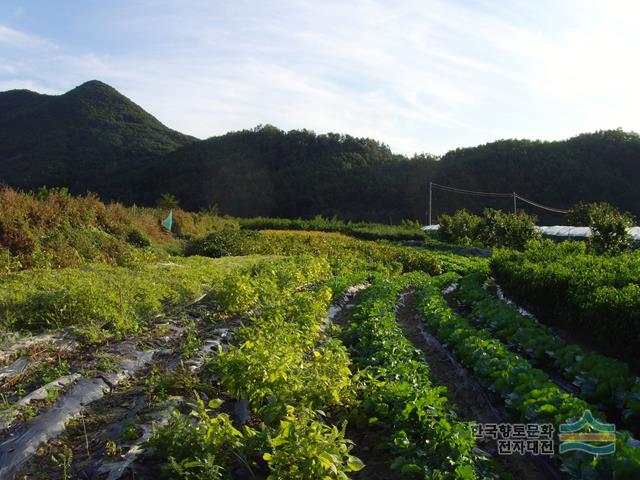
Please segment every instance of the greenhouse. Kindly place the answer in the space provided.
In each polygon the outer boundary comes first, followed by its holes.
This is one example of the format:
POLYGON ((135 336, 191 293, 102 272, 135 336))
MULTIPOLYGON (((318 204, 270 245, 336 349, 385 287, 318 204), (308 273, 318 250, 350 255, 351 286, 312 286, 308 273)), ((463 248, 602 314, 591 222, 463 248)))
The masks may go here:
MULTIPOLYGON (((590 236, 591 232, 589 227, 561 226, 538 226, 537 228, 541 231, 544 236, 551 237, 582 238, 586 238, 590 236)), ((640 241, 640 227, 636 226, 628 229, 628 232, 634 241, 640 241)), ((439 225, 435 225, 423 226, 423 230, 429 232, 435 232, 439 229, 439 225)))

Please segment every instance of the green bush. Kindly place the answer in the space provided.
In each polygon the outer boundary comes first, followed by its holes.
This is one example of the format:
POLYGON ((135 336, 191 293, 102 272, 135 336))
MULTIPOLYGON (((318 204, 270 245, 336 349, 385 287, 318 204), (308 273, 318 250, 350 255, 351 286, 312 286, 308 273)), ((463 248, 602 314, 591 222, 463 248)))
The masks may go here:
POLYGON ((591 224, 592 214, 593 207, 600 204, 594 203, 587 203, 579 202, 572 206, 567 214, 566 219, 568 225, 574 226, 587 227, 591 224))
POLYGON ((0 248, 0 275, 7 274, 11 272, 21 270, 22 268, 22 264, 18 258, 12 255, 10 251, 0 248))
POLYGON ((457 211, 452 215, 443 214, 439 218, 439 228, 438 233, 439 239, 445 242, 459 245, 468 246, 477 243, 478 235, 478 229, 481 219, 476 215, 474 215, 463 209, 457 211))
POLYGON ((160 465, 161 471, 169 478, 179 478, 187 480, 220 480, 230 478, 228 466, 240 458, 244 464, 258 471, 266 461, 270 473, 267 480, 317 480, 348 479, 347 473, 360 470, 365 466, 358 458, 350 454, 353 443, 345 438, 346 422, 339 428, 317 419, 317 413, 304 408, 297 410, 289 405, 287 414, 276 427, 270 427, 260 430, 247 426, 239 430, 234 427, 232 420, 228 414, 217 411, 223 400, 210 400, 207 406, 198 396, 192 410, 187 416, 175 409, 169 424, 164 428, 155 430, 149 443, 155 447, 154 456, 165 463, 160 465))
POLYGON ((202 238, 191 240, 185 247, 185 255, 199 255, 217 258, 227 256, 245 255, 249 253, 252 244, 255 244, 260 238, 260 233, 253 231, 245 231, 231 227, 226 227, 221 230, 211 233, 202 238))
POLYGON ((630 213, 621 211, 606 202, 586 203, 579 202, 571 208, 567 216, 567 221, 570 225, 581 226, 590 226, 592 235, 589 244, 597 254, 616 254, 630 249, 632 241, 626 229, 634 225, 635 219, 630 213))
POLYGON ((506 213, 499 210, 489 209, 484 209, 478 228, 478 238, 483 244, 496 247, 505 247, 517 249, 523 249, 526 243, 532 240, 536 240, 541 238, 541 234, 536 228, 537 218, 522 211, 515 213, 506 213))
POLYGON ((616 254, 630 249, 631 245, 631 238, 626 229, 632 227, 635 221, 634 217, 628 213, 620 211, 607 204, 596 204, 590 210, 591 217, 589 225, 592 233, 590 244, 597 253, 606 254, 616 254))
POLYGON ((278 480, 282 479, 297 480, 310 480, 315 479, 330 480, 334 479, 345 480, 351 478, 346 474, 361 470, 364 466, 363 462, 358 458, 350 454, 354 443, 345 438, 346 428, 346 422, 339 428, 316 419, 316 413, 303 409, 299 412, 290 407, 288 415, 281 420, 279 427, 273 437, 269 439, 272 451, 264 454, 263 459, 267 461, 270 473, 268 480, 278 480))
POLYGON ((220 480, 225 478, 223 466, 236 454, 243 453, 243 433, 235 428, 228 414, 216 411, 222 405, 222 400, 210 400, 207 405, 198 396, 189 415, 182 415, 178 410, 174 410, 169 424, 164 428, 154 430, 150 443, 155 447, 155 455, 167 462, 160 465, 161 471, 169 478, 178 478, 194 480, 220 480))
POLYGON ((537 218, 524 212, 508 213, 493 209, 485 209, 481 216, 474 215, 463 209, 457 211, 452 215, 443 214, 439 218, 439 226, 438 235, 441 241, 465 246, 474 245, 493 247, 505 247, 522 249, 528 241, 540 239, 542 234, 536 229, 537 218))
POLYGON ((151 243, 146 235, 137 228, 133 227, 128 233, 126 239, 128 243, 137 247, 150 247, 151 243))

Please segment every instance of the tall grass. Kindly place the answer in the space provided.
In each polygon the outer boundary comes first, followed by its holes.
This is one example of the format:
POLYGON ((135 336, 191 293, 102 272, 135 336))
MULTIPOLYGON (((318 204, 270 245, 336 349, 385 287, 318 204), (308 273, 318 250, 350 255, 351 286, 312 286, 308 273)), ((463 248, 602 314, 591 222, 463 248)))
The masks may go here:
POLYGON ((118 203, 104 204, 96 195, 72 196, 64 189, 44 189, 28 194, 4 186, 0 191, 0 273, 32 268, 47 268, 76 267, 88 263, 102 263, 114 265, 126 265, 132 262, 153 260, 178 251, 181 245, 181 239, 199 236, 226 225, 238 225, 235 221, 207 213, 195 213, 178 210, 174 212, 174 234, 169 234, 160 224, 160 220, 168 213, 158 209, 135 207, 126 207, 118 203))

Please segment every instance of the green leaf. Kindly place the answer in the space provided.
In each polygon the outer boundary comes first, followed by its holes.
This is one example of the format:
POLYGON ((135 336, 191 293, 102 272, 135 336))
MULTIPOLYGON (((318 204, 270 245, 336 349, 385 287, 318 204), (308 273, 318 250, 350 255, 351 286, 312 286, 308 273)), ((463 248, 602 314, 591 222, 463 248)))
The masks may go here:
POLYGON ((537 410, 538 414, 545 414, 543 413, 553 414, 557 412, 557 408, 553 405, 549 404, 544 404, 546 405, 543 405, 537 410))
POLYGON ((471 465, 461 465, 456 468, 456 473, 458 477, 459 478, 465 480, 473 480, 477 477, 475 471, 471 465))
POLYGON ((365 464, 359 458, 354 456, 350 456, 347 460, 347 466, 350 472, 351 471, 359 471, 365 467, 365 464))

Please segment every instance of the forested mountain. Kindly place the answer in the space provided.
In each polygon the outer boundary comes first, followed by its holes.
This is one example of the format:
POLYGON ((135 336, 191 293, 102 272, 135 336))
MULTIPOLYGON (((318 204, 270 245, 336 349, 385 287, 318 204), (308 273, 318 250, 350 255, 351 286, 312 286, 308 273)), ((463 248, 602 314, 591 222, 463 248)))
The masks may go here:
POLYGON ((99 81, 90 81, 62 95, 45 95, 25 90, 14 90, 0 93, 0 180, 17 187, 32 188, 45 184, 67 186, 74 191, 96 190, 107 198, 112 191, 113 176, 153 161, 164 153, 191 142, 196 139, 167 128, 151 115, 111 87, 99 81))
MULTIPOLYGON (((503 140, 472 148, 459 149, 449 152, 440 159, 435 177, 438 182, 473 189, 497 192, 517 192, 540 203, 565 209, 578 202, 607 201, 640 217, 640 195, 637 187, 640 183, 640 134, 618 130, 610 130, 580 135, 567 140, 550 142, 522 140, 503 140)), ((464 207, 476 207, 480 204, 490 203, 509 209, 511 200, 503 199, 490 202, 443 192, 434 193, 434 204, 441 208, 445 201, 447 208, 464 207)), ((560 222, 563 217, 556 215, 545 215, 545 220, 560 222)), ((543 215, 542 211, 533 208, 531 211, 543 215)))
MULTIPOLYGON (((125 97, 103 83, 91 81, 61 96, 49 96, 23 90, 0 93, 0 182, 27 189, 47 186, 68 186, 74 192, 96 191, 105 199, 151 204, 165 191, 174 194, 185 208, 196 209, 217 205, 222 212, 235 215, 306 216, 319 215, 396 222, 404 218, 425 219, 429 181, 471 189, 505 192, 515 191, 538 202, 565 209, 578 201, 607 201, 640 216, 637 187, 640 182, 640 135, 619 130, 583 134, 565 141, 502 140, 477 147, 453 150, 440 158, 427 155, 409 157, 393 154, 387 146, 374 140, 335 134, 318 135, 308 130, 283 131, 269 125, 232 133, 200 141, 169 129, 125 97)), ((477 210, 485 206, 512 208, 511 200, 464 197, 434 189, 434 219, 439 213, 461 207, 477 210)), ((542 215, 544 222, 561 223, 563 217, 542 215)))
MULTIPOLYGON (((140 177, 144 183, 139 190, 150 192, 145 201, 152 201, 156 192, 169 191, 181 199, 186 208, 197 208, 204 205, 217 205, 224 211, 234 215, 309 216, 319 214, 352 218, 373 218, 397 221, 414 213, 412 202, 422 202, 422 198, 412 198, 412 194, 422 192, 424 184, 413 184, 413 179, 424 179, 436 160, 425 158, 410 160, 402 156, 392 154, 388 147, 376 141, 335 134, 318 135, 306 130, 285 132, 271 126, 264 126, 208 139, 174 151, 157 164, 149 167, 140 177)), ((424 210, 424 205, 416 205, 415 215, 424 210)))

